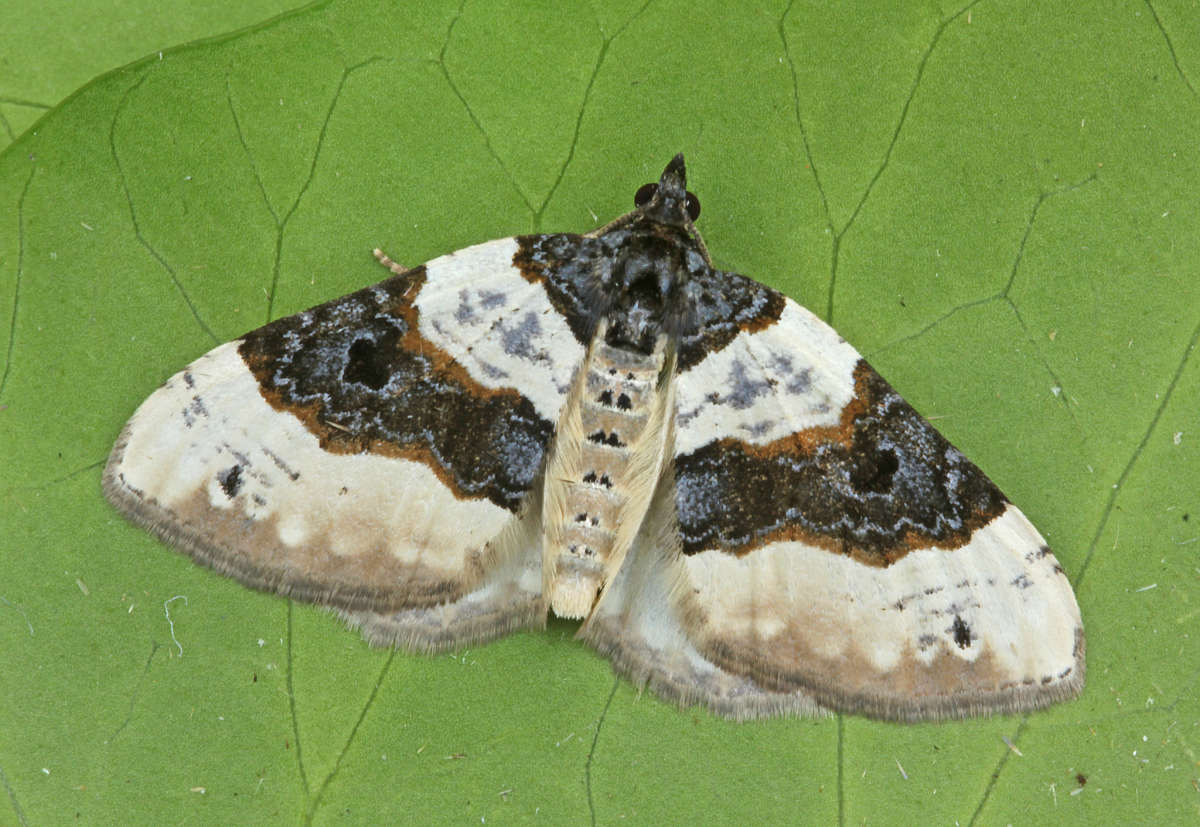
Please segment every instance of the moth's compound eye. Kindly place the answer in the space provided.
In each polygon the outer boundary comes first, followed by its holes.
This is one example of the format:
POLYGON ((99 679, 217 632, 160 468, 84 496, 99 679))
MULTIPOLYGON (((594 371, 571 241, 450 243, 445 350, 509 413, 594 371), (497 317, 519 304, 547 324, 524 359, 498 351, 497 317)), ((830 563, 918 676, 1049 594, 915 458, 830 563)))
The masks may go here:
POLYGON ((657 191, 658 183, 647 183, 640 187, 635 194, 634 201, 636 207, 642 207, 649 203, 657 191))
POLYGON ((695 222, 699 217, 701 210, 700 202, 696 196, 690 191, 686 193, 686 210, 691 221, 695 222))

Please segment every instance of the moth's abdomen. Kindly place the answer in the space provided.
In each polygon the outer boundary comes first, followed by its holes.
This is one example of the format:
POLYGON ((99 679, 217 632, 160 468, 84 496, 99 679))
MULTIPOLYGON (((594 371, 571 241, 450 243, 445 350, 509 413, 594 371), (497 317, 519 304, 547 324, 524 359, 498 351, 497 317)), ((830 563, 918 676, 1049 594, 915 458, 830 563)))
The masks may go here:
POLYGON ((671 390, 669 381, 664 381, 665 335, 648 354, 606 344, 599 330, 559 424, 554 449, 546 474, 544 574, 545 589, 555 613, 563 617, 585 617, 591 610, 600 589, 616 571, 640 525, 665 456, 666 418, 671 390))
POLYGON ((652 409, 660 364, 658 359, 599 345, 596 356, 588 366, 585 390, 580 406, 580 418, 584 437, 580 445, 580 478, 567 483, 568 514, 564 532, 569 552, 587 558, 606 559, 613 545, 617 523, 628 500, 628 470, 633 450, 642 438, 652 409))

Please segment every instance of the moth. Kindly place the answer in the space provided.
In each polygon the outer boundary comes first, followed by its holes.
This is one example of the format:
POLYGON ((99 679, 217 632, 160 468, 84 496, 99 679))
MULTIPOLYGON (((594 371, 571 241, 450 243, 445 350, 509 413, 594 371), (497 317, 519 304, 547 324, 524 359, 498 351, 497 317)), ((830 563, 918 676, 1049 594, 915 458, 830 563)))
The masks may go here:
POLYGON ((205 354, 166 382, 140 406, 117 440, 104 474, 104 492, 118 510, 198 561, 251 587, 334 608, 372 643, 431 653, 544 626, 549 612, 583 620, 578 634, 634 683, 682 705, 699 704, 732 718, 847 712, 907 721, 1029 710, 1075 696, 1083 687, 1085 645, 1080 612, 1068 579, 1038 531, 986 476, 915 411, 828 325, 783 294, 741 275, 716 269, 695 224, 700 203, 687 191, 681 154, 635 196, 635 210, 592 232, 516 236, 461 249, 409 270, 375 250, 392 275, 376 285, 266 325, 205 354))

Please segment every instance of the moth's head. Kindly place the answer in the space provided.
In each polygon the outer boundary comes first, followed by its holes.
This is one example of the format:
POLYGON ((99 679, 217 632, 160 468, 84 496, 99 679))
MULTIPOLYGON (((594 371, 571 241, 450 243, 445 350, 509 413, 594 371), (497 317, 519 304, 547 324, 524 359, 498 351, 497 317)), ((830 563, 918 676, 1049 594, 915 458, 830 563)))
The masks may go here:
POLYGON ((671 160, 656 183, 648 183, 639 188, 634 198, 636 208, 646 219, 664 225, 677 227, 686 231, 694 231, 693 224, 700 214, 700 204, 696 196, 686 190, 686 170, 684 157, 681 152, 671 160))
POLYGON ((660 334, 677 334, 690 318, 689 286, 695 277, 710 269, 707 255, 692 222, 699 214, 699 202, 686 188, 686 175, 683 154, 678 154, 667 166, 657 183, 642 186, 635 197, 636 210, 619 229, 606 236, 612 244, 613 260, 605 279, 608 304, 608 340, 610 344, 649 352, 660 334))

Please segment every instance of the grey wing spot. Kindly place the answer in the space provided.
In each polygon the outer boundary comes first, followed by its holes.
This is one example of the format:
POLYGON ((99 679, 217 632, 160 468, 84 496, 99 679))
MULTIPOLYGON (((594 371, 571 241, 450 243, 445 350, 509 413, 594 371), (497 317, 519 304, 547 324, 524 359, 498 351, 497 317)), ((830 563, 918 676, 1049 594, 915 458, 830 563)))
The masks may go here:
POLYGON ((812 385, 812 367, 804 367, 798 370, 795 367, 792 356, 788 354, 775 354, 772 358, 770 367, 781 379, 787 392, 794 395, 802 395, 808 393, 812 385))
POLYGON ((486 310, 492 310, 503 305, 507 300, 507 294, 498 291, 480 290, 478 294, 481 307, 486 310))
POLYGON ((769 420, 762 421, 741 426, 743 431, 755 437, 760 437, 769 432, 774 427, 775 423, 769 420))
POLYGON ((680 426, 686 426, 690 421, 698 416, 707 405, 717 405, 721 403, 720 393, 712 392, 705 396, 704 403, 694 406, 691 410, 677 412, 677 421, 680 426))
POLYGON ((476 317, 475 309, 471 305, 469 292, 465 288, 459 291, 459 304, 454 313, 454 318, 460 323, 465 325, 471 323, 476 317))
POLYGON ((756 379, 751 376, 744 362, 739 359, 732 363, 728 380, 731 391, 724 397, 728 404, 737 409, 745 409, 754 405, 756 399, 766 396, 772 392, 775 382, 770 378, 756 379))
POLYGON ((484 289, 477 290, 473 293, 465 288, 459 291, 459 305, 455 311, 454 318, 463 325, 479 323, 477 310, 473 303, 472 299, 478 302, 478 307, 485 311, 491 311, 503 306, 508 300, 507 294, 500 291, 484 289))
POLYGON ((545 360, 547 356, 545 351, 534 347, 535 340, 542 332, 540 321, 534 312, 528 310, 516 325, 510 327, 502 324, 498 325, 504 351, 511 356, 532 361, 537 360, 545 360))
POLYGON ((274 452, 264 447, 260 448, 267 457, 271 459, 276 466, 294 482, 300 478, 300 472, 294 470, 280 457, 274 452))
POLYGON ((191 428, 198 419, 209 416, 208 411, 202 399, 198 395, 193 397, 189 405, 182 410, 185 427, 191 428))
POLYGON ((464 287, 458 294, 459 304, 454 313, 454 319, 464 325, 472 325, 480 323, 478 309, 492 311, 503 306, 508 300, 507 294, 497 290, 480 289, 473 292, 464 287), (474 303, 478 302, 478 308, 474 303))

